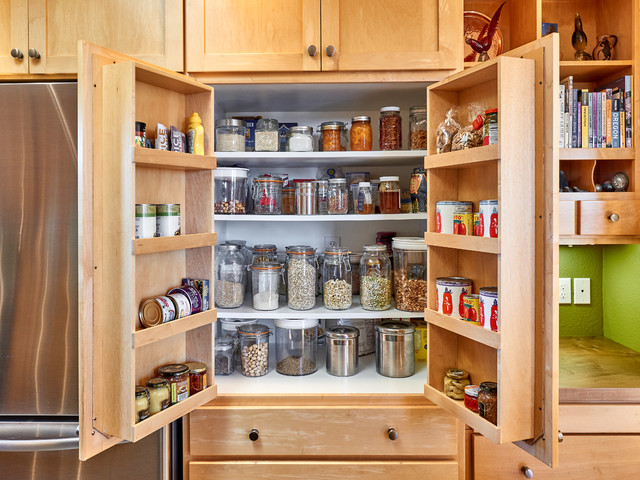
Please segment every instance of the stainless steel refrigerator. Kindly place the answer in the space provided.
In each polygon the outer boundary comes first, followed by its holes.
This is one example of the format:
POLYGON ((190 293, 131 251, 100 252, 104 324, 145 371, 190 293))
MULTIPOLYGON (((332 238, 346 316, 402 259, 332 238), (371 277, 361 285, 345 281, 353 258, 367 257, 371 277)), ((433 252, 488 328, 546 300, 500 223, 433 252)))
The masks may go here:
POLYGON ((86 462, 78 461, 78 298, 77 92, 77 83, 23 83, 0 85, 0 477, 13 480, 32 479, 163 479, 163 444, 161 431, 135 444, 119 445, 86 462))

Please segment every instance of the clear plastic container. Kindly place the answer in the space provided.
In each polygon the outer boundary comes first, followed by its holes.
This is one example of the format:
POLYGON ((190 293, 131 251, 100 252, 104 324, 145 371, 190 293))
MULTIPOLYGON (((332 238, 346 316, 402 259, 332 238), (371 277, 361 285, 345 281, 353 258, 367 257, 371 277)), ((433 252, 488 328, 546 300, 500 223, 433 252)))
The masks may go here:
POLYGON ((244 299, 246 267, 246 261, 238 245, 220 245, 215 260, 215 304, 221 308, 236 308, 241 306, 244 299))
POLYGON ((360 291, 362 307, 366 310, 388 310, 391 306, 392 291, 390 262, 387 254, 387 249, 385 245, 365 245, 363 255, 360 262, 360 291))
POLYGON ((231 119, 221 119, 216 122, 216 151, 223 152, 245 152, 246 132, 246 124, 243 120, 231 119))
POLYGON ((232 167, 218 167, 214 172, 214 214, 246 214, 247 185, 249 169, 232 167))
POLYGON ((396 308, 403 311, 422 312, 426 309, 427 283, 427 268, 426 264, 427 248, 422 237, 395 237, 392 241, 392 245, 394 260, 394 284, 396 308))
POLYGON ((256 125, 254 136, 255 142, 255 152, 274 152, 279 151, 279 122, 275 119, 259 119, 256 125))
POLYGON ((286 266, 287 301, 290 308, 296 310, 308 310, 314 307, 316 294, 317 270, 317 263, 314 249, 308 246, 292 246, 286 248, 287 257, 286 266))
POLYGON ((287 151, 292 152, 308 152, 313 151, 313 128, 309 126, 293 126, 290 130, 287 139, 287 151))
POLYGON ((409 117, 410 125, 410 150, 427 150, 427 131, 426 106, 415 106, 410 108, 410 119, 409 117))
POLYGON ((234 372, 234 352, 236 347, 234 338, 230 337, 221 337, 215 339, 215 375, 228 375, 234 372))
POLYGON ((269 327, 261 324, 251 324, 242 326, 238 328, 238 334, 240 342, 240 350, 242 369, 242 374, 251 377, 263 376, 268 372, 269 366, 269 338, 270 332, 269 327))
POLYGON ((327 207, 327 211, 329 215, 338 214, 347 214, 349 209, 348 203, 349 199, 346 180, 345 178, 334 178, 329 180, 329 184, 327 197, 328 201, 327 207))
POLYGON ((255 263, 250 266, 252 276, 252 290, 253 308, 256 310, 275 310, 278 308, 279 296, 278 292, 282 273, 282 265, 275 262, 264 262, 260 263, 255 263))
POLYGON ((311 374, 317 371, 317 333, 318 319, 275 319, 276 351, 276 371, 282 375, 298 376, 311 374))
POLYGON ((280 177, 274 176, 259 176, 254 182, 253 187, 253 214, 278 215, 282 213, 282 197, 283 181, 280 177))
POLYGON ((382 176, 380 180, 378 195, 380 210, 381 214, 395 214, 400 213, 400 208, 401 192, 400 188, 399 177, 395 176, 382 176))
POLYGON ((323 267, 323 295, 324 305, 327 309, 336 310, 344 310, 350 308, 352 303, 351 265, 349 259, 349 250, 346 248, 336 247, 334 248, 328 248, 325 252, 323 267))

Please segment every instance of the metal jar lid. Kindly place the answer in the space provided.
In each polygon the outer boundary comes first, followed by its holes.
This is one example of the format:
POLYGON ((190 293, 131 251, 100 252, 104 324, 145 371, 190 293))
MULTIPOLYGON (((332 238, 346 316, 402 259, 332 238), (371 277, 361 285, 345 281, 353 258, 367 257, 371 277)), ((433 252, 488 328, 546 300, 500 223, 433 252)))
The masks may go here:
POLYGON ((479 290, 480 295, 485 296, 492 297, 496 297, 497 299, 498 293, 498 288, 496 287, 481 287, 479 290))
POLYGON ((382 107, 380 110, 380 112, 400 112, 400 107, 396 106, 385 106, 387 107, 382 107))
POLYGON ((216 121, 216 127, 221 126, 230 126, 245 127, 246 129, 246 122, 242 120, 234 119, 220 119, 216 121))
POLYGON ((186 364, 168 364, 158 369, 158 373, 162 376, 167 377, 179 376, 189 372, 189 368, 186 364))
POLYGON ((479 384, 479 386, 480 390, 486 393, 492 394, 496 394, 497 392, 497 387, 498 387, 496 382, 486 381, 488 382, 483 382, 479 384))
POLYGON ((188 368, 190 373, 198 374, 199 373, 206 373, 207 369, 207 367, 205 363, 201 362, 188 362, 185 364, 188 368))
POLYGON ((237 331, 240 335, 257 337, 262 336, 269 335, 270 331, 269 327, 265 325, 259 324, 249 324, 238 327, 237 331))
POLYGON ((332 178, 328 180, 330 184, 345 184, 346 186, 346 178, 332 178))
POLYGON ((325 333, 326 337, 330 339, 343 340, 354 339, 359 337, 360 333, 359 329, 355 327, 351 326, 338 326, 331 328, 327 329, 325 333))
POLYGON ((327 130, 344 129, 346 126, 344 122, 336 121, 328 121, 330 122, 325 122, 321 123, 320 128, 322 130, 327 130))
POLYGON ((368 116, 354 116, 356 117, 352 117, 351 122, 359 122, 363 121, 370 122, 371 120, 372 119, 368 116))
POLYGON ((410 107, 410 115, 419 114, 426 114, 426 107, 424 106, 412 106, 414 107, 410 107))
POLYGON ((165 378, 159 377, 155 377, 148 380, 147 379, 146 385, 147 387, 152 389, 163 388, 168 388, 168 382, 165 378))
POLYGON ((463 277, 437 277, 436 280, 436 285, 449 286, 468 286, 472 285, 472 281, 470 279, 463 277))
POLYGON ((415 327, 409 323, 394 321, 387 321, 375 326, 376 332, 381 333, 395 335, 402 335, 413 334, 415 331, 415 327))
POLYGON ((149 394, 148 389, 144 386, 140 385, 136 385, 135 390, 135 396, 136 398, 140 397, 144 397, 143 396, 148 398, 149 394))
POLYGON ((298 134, 312 135, 313 133, 313 128, 310 126, 294 126, 290 128, 289 135, 298 134))

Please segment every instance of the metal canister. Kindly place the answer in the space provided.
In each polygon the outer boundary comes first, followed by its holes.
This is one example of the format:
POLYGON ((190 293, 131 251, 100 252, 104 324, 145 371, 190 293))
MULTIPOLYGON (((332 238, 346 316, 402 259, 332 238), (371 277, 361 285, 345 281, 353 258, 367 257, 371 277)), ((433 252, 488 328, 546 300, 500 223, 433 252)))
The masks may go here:
POLYGON ((150 327, 171 321, 175 319, 177 311, 174 303, 168 296, 159 296, 146 299, 142 303, 139 310, 139 319, 144 327, 150 327))
POLYGON ((387 321, 375 326, 376 334, 376 367, 377 373, 384 376, 397 378, 406 377, 413 375, 415 366, 414 353, 414 337, 415 327, 408 323, 393 321, 387 321))
POLYGON ((190 303, 190 310, 189 314, 193 314, 198 313, 202 311, 202 298, 199 292, 194 286, 190 285, 184 285, 181 287, 177 287, 170 290, 166 295, 171 295, 175 293, 181 293, 187 297, 190 303))
POLYGON ((135 239, 153 238, 156 234, 156 204, 135 204, 135 239))
POLYGON ((342 377, 355 375, 358 371, 359 365, 359 337, 360 333, 358 328, 349 326, 337 326, 326 330, 325 335, 327 340, 326 351, 326 369, 328 374, 342 377))
POLYGON ((180 235, 180 204, 156 204, 156 235, 160 237, 167 236, 173 236, 180 235))
POLYGON ((317 214, 317 185, 315 181, 303 182, 296 183, 296 214, 317 214))

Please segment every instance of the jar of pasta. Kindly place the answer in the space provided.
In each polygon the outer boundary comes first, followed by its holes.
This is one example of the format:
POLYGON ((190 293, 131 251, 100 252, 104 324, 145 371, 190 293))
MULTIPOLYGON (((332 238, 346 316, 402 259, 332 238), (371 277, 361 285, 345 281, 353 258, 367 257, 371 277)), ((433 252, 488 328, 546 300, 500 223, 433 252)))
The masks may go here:
POLYGON ((350 139, 350 149, 353 151, 368 151, 372 150, 372 133, 371 120, 369 116, 357 116, 352 118, 351 122, 350 139))
POLYGON ((396 106, 388 106, 380 109, 379 130, 380 130, 379 143, 380 150, 400 150, 402 147, 402 132, 401 125, 400 108, 396 106))

